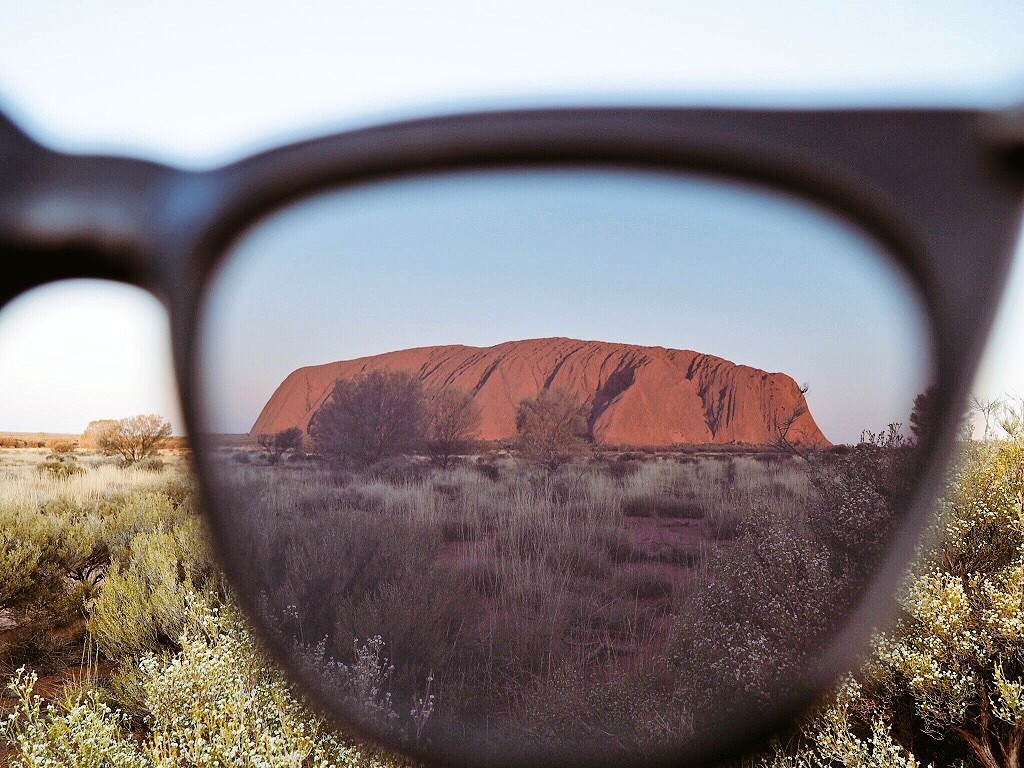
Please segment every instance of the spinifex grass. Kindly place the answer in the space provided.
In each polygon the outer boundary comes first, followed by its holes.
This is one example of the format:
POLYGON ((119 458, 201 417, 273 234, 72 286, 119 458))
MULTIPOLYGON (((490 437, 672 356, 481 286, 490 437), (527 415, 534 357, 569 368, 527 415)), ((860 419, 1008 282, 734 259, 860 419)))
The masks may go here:
POLYGON ((470 458, 443 470, 417 458, 359 471, 299 458, 268 465, 262 459, 238 461, 225 454, 218 469, 253 573, 253 591, 262 596, 269 620, 303 643, 324 639, 327 655, 343 663, 352 661, 352 636, 380 635, 391 643, 395 695, 431 674, 443 710, 457 719, 459 711, 483 707, 500 719, 519 720, 518 706, 556 685, 571 670, 586 670, 592 685, 607 689, 609 681, 665 667, 677 624, 692 622, 690 594, 712 578, 710 562, 719 549, 730 546, 756 510, 767 508, 786 519, 798 520, 813 496, 804 461, 776 455, 770 463, 750 457, 705 455, 693 462, 659 454, 629 460, 629 472, 607 457, 570 463, 551 473, 510 457, 482 460, 470 458))

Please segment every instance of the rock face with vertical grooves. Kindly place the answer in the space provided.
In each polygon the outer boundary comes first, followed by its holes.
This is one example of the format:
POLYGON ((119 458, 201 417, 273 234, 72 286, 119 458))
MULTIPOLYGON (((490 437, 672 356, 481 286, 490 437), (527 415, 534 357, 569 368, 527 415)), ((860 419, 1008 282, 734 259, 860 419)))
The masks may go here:
MULTIPOLYGON (((297 369, 278 386, 251 430, 252 434, 273 433, 296 425, 305 431, 313 415, 323 405, 338 378, 354 378, 377 369, 414 372, 428 389, 452 386, 472 393, 482 412, 481 439, 498 440, 514 436, 517 404, 545 387, 570 389, 591 405, 591 434, 596 443, 605 445, 664 446, 676 444, 770 444, 777 433, 777 425, 807 405, 794 379, 782 373, 771 373, 693 351, 561 338, 547 338, 505 342, 491 347, 451 345, 417 348, 297 369)), ((808 410, 797 418, 787 437, 802 445, 829 445, 808 410)))

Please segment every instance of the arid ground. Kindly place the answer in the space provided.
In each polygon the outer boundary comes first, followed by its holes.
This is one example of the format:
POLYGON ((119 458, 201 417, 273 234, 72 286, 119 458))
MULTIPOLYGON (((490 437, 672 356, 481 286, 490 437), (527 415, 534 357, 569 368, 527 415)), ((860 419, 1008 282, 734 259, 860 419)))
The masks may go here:
MULTIPOLYGON (((799 455, 768 451, 599 450, 547 469, 494 446, 451 458, 443 469, 428 455, 404 455, 358 468, 300 450, 270 451, 236 440, 216 452, 216 479, 223 496, 222 519, 246 565, 241 589, 276 642, 290 649, 294 667, 348 714, 420 746, 474 738, 484 748, 520 749, 569 744, 634 754, 688 738, 701 729, 788 692, 838 628, 891 524, 891 498, 907 448, 878 439, 853 448, 835 448, 799 455)), ((153 707, 154 658, 189 652, 188 633, 196 630, 196 594, 230 602, 230 593, 209 550, 203 521, 198 515, 186 458, 170 452, 129 469, 95 451, 53 447, 0 449, 0 498, 9 578, 0 608, 0 655, 7 675, 26 665, 43 678, 36 691, 58 701, 65 684, 93 679, 113 706, 142 716, 153 707)), ((14 697, 3 705, 10 712, 21 706, 14 697)))

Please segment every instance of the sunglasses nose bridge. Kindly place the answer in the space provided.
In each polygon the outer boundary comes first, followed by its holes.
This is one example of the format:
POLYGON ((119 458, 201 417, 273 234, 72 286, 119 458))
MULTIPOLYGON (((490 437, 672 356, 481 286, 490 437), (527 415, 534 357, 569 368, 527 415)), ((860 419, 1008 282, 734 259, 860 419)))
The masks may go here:
POLYGON ((982 131, 987 144, 997 153, 1010 163, 1018 173, 1024 174, 1024 102, 1013 107, 986 116, 982 123, 982 131))
POLYGON ((154 164, 120 158, 67 156, 42 150, 20 164, 21 170, 0 193, 0 243, 16 252, 22 252, 36 263, 32 283, 16 287, 22 290, 53 280, 92 277, 140 283, 153 271, 153 246, 151 233, 158 209, 158 197, 170 170, 154 164))

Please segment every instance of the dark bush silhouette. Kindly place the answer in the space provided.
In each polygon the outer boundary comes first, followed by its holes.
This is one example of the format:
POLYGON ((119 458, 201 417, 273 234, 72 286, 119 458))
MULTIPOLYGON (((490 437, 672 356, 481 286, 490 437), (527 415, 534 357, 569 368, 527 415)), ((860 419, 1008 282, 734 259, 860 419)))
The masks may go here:
POLYGON ((909 419, 909 425, 915 441, 919 445, 924 445, 929 437, 934 427, 933 422, 935 415, 935 405, 936 389, 934 385, 915 397, 912 410, 909 419))
POLYGON ((588 410, 586 404, 581 402, 576 394, 565 389, 543 389, 535 397, 524 399, 519 405, 516 420, 516 445, 522 456, 528 460, 552 470, 570 460, 587 452, 589 448, 588 435, 588 410))
POLYGON ((257 442, 261 448, 275 456, 279 457, 288 450, 301 450, 303 435, 300 427, 291 427, 275 433, 257 435, 257 442))
POLYGON ((426 404, 428 448, 441 468, 447 468, 453 456, 467 449, 471 441, 478 437, 482 419, 480 409, 475 402, 471 393, 452 387, 446 387, 430 395, 426 404))
POLYGON ((416 377, 407 372, 378 371, 353 379, 338 379, 327 401, 313 417, 309 431, 319 452, 331 457, 344 458, 362 466, 411 450, 422 438, 425 421, 425 399, 422 385, 416 377))

